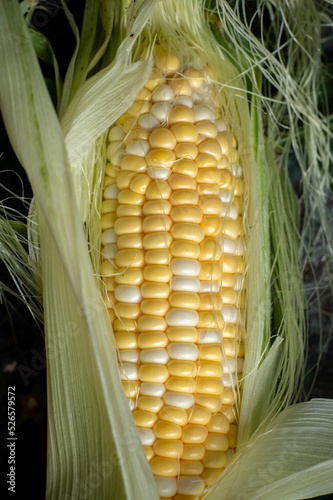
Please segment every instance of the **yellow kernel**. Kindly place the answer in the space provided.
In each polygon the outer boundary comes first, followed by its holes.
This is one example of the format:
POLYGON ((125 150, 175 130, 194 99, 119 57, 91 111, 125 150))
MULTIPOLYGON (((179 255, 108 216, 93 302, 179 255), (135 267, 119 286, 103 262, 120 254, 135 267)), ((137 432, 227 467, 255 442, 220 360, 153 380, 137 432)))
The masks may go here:
POLYGON ((144 157, 139 156, 127 155, 122 158, 120 166, 121 170, 125 171, 134 172, 141 172, 146 170, 147 168, 147 163, 144 157))
POLYGON ((204 444, 206 450, 215 451, 227 451, 229 446, 229 442, 227 436, 223 435, 224 434, 213 433, 209 433, 207 438, 204 444))
POLYGON ((158 413, 163 406, 163 402, 162 398, 149 396, 140 396, 137 401, 137 405, 138 409, 142 410, 147 412, 158 413))
POLYGON ((233 390, 232 387, 229 387, 224 390, 221 396, 221 401, 223 405, 233 405, 235 402, 235 395, 233 390))
POLYGON ((103 183, 105 187, 106 187, 115 183, 115 179, 106 175, 104 178, 104 183, 103 183))
POLYGON ((187 413, 184 409, 168 406, 164 406, 160 411, 158 416, 163 420, 182 426, 186 424, 187 420, 187 413))
POLYGON ((216 311, 221 309, 222 305, 222 300, 220 294, 204 293, 200 294, 200 304, 198 310, 203 311, 216 311))
POLYGON ((199 198, 198 194, 194 191, 189 191, 181 190, 179 191, 173 192, 170 198, 170 203, 175 206, 180 205, 197 205, 199 198))
POLYGON ((206 426, 211 419, 211 412, 207 409, 203 407, 195 405, 193 408, 188 411, 188 413, 189 423, 193 424, 202 425, 206 426))
POLYGON ((135 320, 138 318, 141 313, 141 312, 139 304, 133 303, 118 302, 116 306, 117 313, 120 318, 135 320))
POLYGON ((196 390, 197 394, 205 394, 210 395, 217 396, 221 394, 223 390, 223 383, 221 379, 207 378, 200 377, 197 379, 196 390))
POLYGON ((169 124, 172 125, 181 122, 194 123, 194 113, 192 109, 186 106, 180 106, 174 106, 171 111, 169 117, 169 124))
POLYGON ((118 250, 116 257, 116 262, 119 267, 143 267, 144 265, 144 253, 142 250, 132 249, 120 249, 122 250, 118 250))
POLYGON ((227 460, 227 458, 226 453, 222 452, 212 451, 207 451, 203 459, 203 463, 206 468, 212 468, 219 469, 225 467, 227 460))
POLYGON ((166 388, 170 391, 189 394, 194 392, 195 390, 195 382, 193 379, 189 378, 182 378, 177 376, 175 377, 171 377, 167 380, 166 384, 166 388))
MULTIPOLYGON (((172 342, 196 342, 198 337, 198 333, 196 327, 169 327, 167 330, 168 339, 172 342)), ((190 368, 189 375, 185 375, 183 371, 179 372, 171 372, 171 367, 174 367, 176 371, 179 361, 174 360, 169 362, 169 368, 170 374, 178 376, 196 376, 192 374, 195 373, 196 375, 196 367, 195 363, 191 362, 190 361, 191 365, 186 367, 190 368)))
POLYGON ((109 276, 113 276, 115 273, 115 268, 113 264, 113 263, 108 260, 106 260, 102 262, 101 267, 101 273, 104 277, 109 276))
POLYGON ((164 167, 168 169, 171 168, 176 158, 176 156, 174 152, 168 149, 153 149, 148 153, 147 158, 147 164, 151 167, 164 167))
POLYGON ((245 185, 244 181, 236 181, 235 189, 234 192, 235 196, 238 196, 244 194, 245 186, 245 185))
POLYGON ((221 171, 218 169, 210 169, 207 168, 203 169, 199 169, 198 173, 196 177, 196 181, 199 183, 217 185, 220 183, 221 175, 221 171))
POLYGON ((212 216, 204 215, 201 224, 206 236, 211 237, 215 237, 221 235, 221 231, 224 235, 223 231, 224 224, 219 216, 212 216))
POLYGON ((131 190, 138 194, 144 195, 146 192, 148 187, 151 182, 151 178, 146 174, 140 174, 131 179, 129 186, 131 190))
POLYGON ((140 349, 146 349, 161 348, 166 347, 169 341, 165 333, 163 332, 143 332, 138 335, 138 345, 140 349))
POLYGON ((146 141, 147 140, 148 140, 149 135, 149 131, 143 128, 136 127, 138 128, 133 128, 127 135, 125 139, 125 145, 127 145, 133 141, 142 140, 146 141))
POLYGON ((224 255, 222 260, 223 272, 229 274, 241 274, 243 271, 243 258, 241 257, 230 255, 224 255))
POLYGON ((214 413, 218 412, 221 407, 221 396, 217 396, 203 395, 200 394, 196 396, 196 404, 202 406, 207 409, 212 413, 214 414, 214 413))
POLYGON ((156 67, 167 76, 173 73, 178 71, 180 67, 180 62, 178 57, 174 54, 169 52, 163 51, 164 52, 159 52, 156 59, 156 67))
POLYGON ((134 332, 115 332, 114 337, 116 342, 119 349, 136 349, 138 346, 138 334, 134 332))
POLYGON ((142 269, 138 268, 126 268, 124 269, 119 269, 117 270, 117 274, 115 276, 115 280, 117 284, 132 285, 140 285, 143 281, 143 276, 142 269))
POLYGON ((235 220, 228 219, 225 221, 223 221, 222 230, 222 234, 227 236, 233 239, 235 239, 240 236, 242 227, 242 223, 240 218, 239 218, 235 220))
POLYGON ((183 143, 178 143, 174 151, 176 155, 177 158, 185 158, 195 160, 198 154, 198 149, 196 145, 192 143, 188 143, 182 142, 183 143))
MULTIPOLYGON (((185 143, 189 142, 190 143, 194 143, 197 139, 198 135, 198 131, 195 125, 194 125, 190 123, 177 123, 171 127, 172 132, 178 142, 185 143)), ((177 145, 175 144, 174 148, 177 145)))
POLYGON ((165 319, 163 317, 147 315, 141 315, 138 321, 138 330, 141 332, 149 331, 152 332, 162 332, 166 330, 167 326, 165 319))
POLYGON ((166 181, 160 180, 158 181, 154 180, 150 185, 147 190, 146 195, 147 200, 165 200, 169 198, 171 193, 171 189, 169 185, 166 181))
POLYGON ((174 208, 171 212, 171 218, 173 222, 181 222, 200 223, 202 219, 202 215, 201 210, 197 207, 192 205, 186 206, 187 205, 182 205, 174 208))
POLYGON ((195 161, 199 168, 216 168, 218 164, 216 158, 208 154, 199 154, 196 159, 195 161))
MULTIPOLYGON (((219 186, 220 184, 220 189, 231 189, 232 181, 233 177, 231 173, 227 170, 220 170, 221 176, 219 186)), ((237 188, 237 183, 236 186, 237 188)))
POLYGON ((223 304, 228 305, 235 305, 237 304, 238 296, 237 292, 231 288, 223 288, 223 284, 222 286, 222 291, 221 293, 223 304))
POLYGON ((212 433, 228 434, 230 427, 230 425, 227 417, 221 413, 215 413, 217 414, 213 415, 210 421, 207 426, 209 432, 212 433))
POLYGON ((115 278, 108 278, 104 281, 106 281, 107 292, 108 291, 114 292, 116 284, 115 278))
POLYGON ((182 434, 182 427, 178 426, 179 425, 174 424, 164 421, 161 420, 156 423, 154 427, 154 432, 157 438, 160 439, 170 439, 175 440, 180 439, 180 438, 182 434))
MULTIPOLYGON (((201 253, 200 257, 201 261, 218 261, 222 256, 222 248, 219 242, 216 240, 212 238, 206 238, 202 243, 200 246, 201 250, 201 253)), ((211 268, 210 270, 207 272, 211 272, 211 268)), ((210 277, 207 278, 210 279, 210 277)), ((215 268, 215 263, 214 266, 215 268)))
POLYGON ((216 139, 219 143, 222 151, 222 154, 226 156, 230 153, 231 148, 236 146, 235 138, 231 136, 230 132, 224 131, 222 131, 217 134, 216 139))
POLYGON ((181 440, 156 440, 153 446, 154 451, 157 455, 169 458, 179 459, 182 454, 184 449, 184 445, 181 440))
POLYGON ((130 172, 122 171, 124 172, 120 172, 117 178, 117 186, 120 190, 128 188, 135 174, 134 172, 130 172))
POLYGON ((211 139, 215 139, 218 133, 216 125, 211 121, 207 120, 202 120, 204 121, 197 122, 196 125, 199 134, 203 135, 211 139))
MULTIPOLYGON (((185 377, 192 378, 196 376, 197 372, 197 368, 196 363, 191 361, 187 361, 171 360, 168 364, 168 369, 171 376, 178 377, 185 377)), ((170 341, 169 328, 167 333, 170 341)), ((184 342, 186 341, 185 339, 184 342)))
POLYGON ((222 202, 218 196, 201 196, 198 205, 204 215, 218 215, 221 211, 223 207, 223 206, 222 202))
POLYGON ((222 328, 224 323, 223 318, 221 313, 217 312, 212 313, 210 312, 204 312, 200 311, 199 314, 199 320, 197 326, 197 328, 203 329, 207 329, 211 328, 214 329, 218 328, 222 328))
POLYGON ((114 230, 115 232, 118 236, 126 234, 135 233, 141 233, 142 231, 142 219, 139 217, 119 217, 115 222, 114 226, 114 230))
POLYGON ((143 235, 141 234, 125 234, 127 235, 120 236, 118 237, 117 242, 118 249, 131 248, 143 249, 143 235))
POLYGON ((117 208, 117 216, 120 217, 140 217, 142 214, 142 207, 138 205, 119 205, 117 208))
POLYGON ((198 194, 204 196, 217 196, 219 193, 219 187, 218 185, 200 184, 199 184, 197 188, 198 194))
POLYGON ((146 457, 149 463, 151 461, 155 454, 152 447, 150 446, 143 446, 145 453, 146 457))
POLYGON ((117 200, 107 199, 102 202, 102 213, 105 214, 113 212, 116 212, 118 204, 118 202, 117 200))
POLYGON ((172 207, 170 202, 166 200, 153 200, 146 202, 143 206, 143 214, 146 215, 166 215, 170 214, 172 207))
POLYGON ((186 70, 185 75, 188 80, 193 88, 199 88, 203 85, 204 78, 201 72, 193 68, 190 68, 186 70))
POLYGON ((206 154, 208 154, 214 157, 218 160, 222 157, 222 152, 221 147, 218 141, 216 140, 210 139, 201 143, 198 147, 199 153, 206 154))
POLYGON ((194 178, 196 177, 198 171, 198 167, 196 163, 192 160, 186 159, 182 159, 182 160, 175 162, 173 168, 173 173, 176 173, 188 176, 194 178))
POLYGON ((205 361, 201 361, 198 368, 198 376, 201 377, 207 377, 218 378, 222 377, 223 373, 223 370, 221 364, 216 362, 205 361))
POLYGON ((149 143, 152 148, 167 149, 173 150, 177 143, 177 141, 172 131, 166 128, 158 128, 151 132, 149 138, 149 143))
POLYGON ((141 310, 143 314, 149 314, 157 316, 163 316, 166 314, 170 307, 170 305, 168 301, 164 299, 146 299, 141 302, 141 310))
POLYGON ((177 308, 183 308, 197 310, 199 306, 200 302, 200 299, 198 294, 197 293, 189 292, 176 292, 178 291, 174 292, 170 295, 169 300, 171 306, 177 308))
POLYGON ((180 474, 183 475, 192 475, 199 476, 203 473, 204 467, 201 461, 189 461, 181 460, 180 463, 180 474))
POLYGON ((112 229, 114 226, 115 221, 116 223, 117 218, 116 214, 105 214, 107 215, 103 215, 101 219, 101 227, 102 231, 104 231, 108 229, 112 229))
POLYGON ((146 250, 153 250, 164 249, 168 248, 171 244, 172 240, 170 233, 168 233, 162 230, 161 232, 154 233, 150 233, 145 235, 143 241, 143 245, 146 250))
POLYGON ((196 190, 197 184, 196 180, 186 175, 177 174, 173 174, 169 177, 168 181, 170 186, 171 186, 172 190, 196 190))
POLYGON ((127 110, 127 114, 132 117, 136 117, 139 116, 144 113, 149 113, 151 105, 151 103, 146 100, 135 100, 131 107, 127 110))
POLYGON ((145 261, 147 265, 167 265, 170 263, 171 257, 169 250, 165 250, 161 249, 163 250, 151 250, 147 251, 145 257, 145 261))
POLYGON ((202 473, 201 478, 205 480, 206 486, 210 486, 211 484, 215 482, 215 481, 222 473, 225 469, 224 468, 220 468, 216 469, 205 468, 204 472, 202 473))
POLYGON ((151 93, 147 88, 143 87, 139 92, 136 97, 136 100, 149 100, 151 96, 151 93))
POLYGON ((150 281, 152 281, 162 283, 167 283, 170 281, 172 274, 168 266, 146 266, 144 270, 144 276, 145 280, 150 281))
POLYGON ((149 215, 144 218, 143 223, 143 231, 146 233, 158 232, 165 231, 169 231, 172 223, 170 217, 162 215, 149 215))
POLYGON ((172 242, 170 249, 172 256, 174 257, 189 258, 198 259, 200 255, 200 248, 198 244, 194 242, 190 241, 180 240, 176 240, 172 242))
MULTIPOLYGON (((220 410, 221 414, 226 417, 229 423, 230 424, 234 422, 236 420, 235 409, 233 406, 229 405, 223 404, 220 410)), ((228 429, 225 433, 226 434, 227 434, 229 430, 229 426, 228 429)))
POLYGON ((203 443, 206 439, 208 434, 208 429, 204 426, 191 424, 187 424, 187 425, 183 427, 182 436, 182 438, 181 438, 184 443, 199 444, 203 443))
POLYGON ((223 355, 221 347, 219 344, 204 344, 200 347, 199 352, 199 359, 202 360, 206 360, 210 361, 221 362, 223 359, 223 355))
POLYGON ((197 243, 201 243, 204 238, 205 234, 203 229, 200 225, 188 223, 175 223, 171 229, 171 234, 174 239, 184 240, 188 240, 193 241, 197 243))
POLYGON ((139 382, 137 381, 133 381, 124 380, 120 381, 122 382, 123 389, 126 397, 135 398, 136 398, 139 392, 139 382))
POLYGON ((133 205, 138 205, 142 206, 145 201, 145 197, 142 195, 134 192, 128 189, 124 189, 126 190, 121 190, 118 195, 118 202, 122 204, 133 205))
POLYGON ((174 477, 178 475, 178 460, 170 459, 160 457, 156 457, 151 460, 150 464, 151 468, 153 474, 157 476, 168 477, 174 477))
POLYGON ((209 262, 201 262, 201 266, 200 270, 199 279, 204 281, 209 280, 217 280, 221 279, 222 275, 222 270, 221 265, 217 262, 213 262, 207 261, 209 262))
POLYGON ((128 116, 126 112, 126 114, 127 118, 125 120, 123 125, 123 129, 126 134, 134 127, 137 121, 137 120, 136 116, 128 116))
POLYGON ((197 444, 185 444, 184 446, 183 453, 181 457, 184 460, 192 460, 190 461, 200 460, 204 457, 205 453, 205 449, 203 445, 201 444, 195 445, 197 444))
POLYGON ((143 382, 147 382, 164 383, 168 379, 169 375, 168 370, 165 365, 157 364, 152 364, 148 363, 146 364, 142 364, 139 368, 138 374, 139 380, 143 382))
POLYGON ((158 417, 155 413, 152 413, 148 411, 138 410, 133 411, 133 416, 137 427, 141 427, 150 428, 154 425, 158 417))
POLYGON ((153 91, 158 85, 162 84, 165 80, 165 79, 161 74, 159 71, 154 70, 151 75, 151 76, 147 83, 143 86, 150 91, 153 91))
POLYGON ((187 96, 191 95, 192 91, 192 88, 190 83, 187 79, 181 78, 175 78, 170 82, 170 86, 174 92, 176 96, 187 96))
POLYGON ((119 168, 118 168, 111 163, 109 161, 106 165, 105 171, 106 175, 107 175, 115 179, 116 179, 119 173, 119 168))

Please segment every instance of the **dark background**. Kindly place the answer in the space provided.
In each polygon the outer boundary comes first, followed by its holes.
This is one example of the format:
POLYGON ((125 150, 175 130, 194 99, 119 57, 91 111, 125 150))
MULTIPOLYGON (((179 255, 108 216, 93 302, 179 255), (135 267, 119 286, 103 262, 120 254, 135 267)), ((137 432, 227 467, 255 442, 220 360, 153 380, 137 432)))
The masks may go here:
MULTIPOLYGON (((34 321, 24 305, 16 298, 6 293, 5 299, 0 305, 0 470, 0 499, 14 498, 21 499, 32 497, 36 500, 42 500, 45 496, 46 466, 46 426, 47 416, 46 393, 46 367, 42 328, 34 321), (16 494, 7 492, 8 451, 7 444, 7 389, 10 385, 16 387, 16 494)), ((319 355, 319 337, 318 316, 316 308, 310 309, 309 316, 310 348, 305 391, 309 398, 333 398, 333 344, 330 334, 332 330, 332 295, 326 291, 321 298, 321 306, 324 312, 323 317, 324 341, 320 366, 315 382, 313 367, 319 355)), ((40 8, 35 11, 31 21, 36 29, 47 35, 51 42, 59 63, 63 77, 75 45, 75 41, 66 21, 59 0, 40 2, 40 8)), ((25 172, 18 163, 6 135, 2 121, 0 121, 0 198, 11 209, 27 215, 27 205, 2 187, 5 186, 20 197, 31 198, 32 194, 25 172)), ((333 45, 330 40, 331 33, 323 28, 323 63, 328 70, 332 68, 332 53, 333 45)), ((296 192, 301 195, 299 168, 295 160, 290 158, 290 173, 296 192)), ((66 1, 79 26, 82 21, 84 2, 66 1)), ((9 274, 0 262, 0 281, 15 289, 9 274)), ((50 80, 54 79, 53 69, 41 63, 45 77, 50 80)), ((319 279, 323 272, 322 260, 315 261, 315 274, 319 279)), ((257 2, 248 2, 249 16, 254 10, 257 2)), ((313 277, 309 272, 304 278, 310 287, 313 277)), ((333 498, 332 494, 321 499, 333 498)), ((330 98, 332 114, 332 92, 330 98)))

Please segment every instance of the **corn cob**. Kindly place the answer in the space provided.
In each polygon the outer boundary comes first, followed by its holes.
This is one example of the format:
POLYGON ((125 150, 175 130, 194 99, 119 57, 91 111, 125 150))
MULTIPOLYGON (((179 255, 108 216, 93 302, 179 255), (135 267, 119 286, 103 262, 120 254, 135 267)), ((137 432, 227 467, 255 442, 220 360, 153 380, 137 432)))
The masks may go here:
POLYGON ((159 50, 151 78, 140 91, 134 103, 110 130, 102 211, 102 273, 106 284, 108 308, 119 353, 119 366, 123 387, 156 482, 160 497, 164 499, 192 498, 202 494, 222 472, 236 444, 236 387, 241 374, 243 357, 241 292, 242 288, 244 240, 242 226, 242 196, 244 187, 236 140, 221 114, 214 86, 206 75, 191 66, 182 66, 177 56, 159 50))

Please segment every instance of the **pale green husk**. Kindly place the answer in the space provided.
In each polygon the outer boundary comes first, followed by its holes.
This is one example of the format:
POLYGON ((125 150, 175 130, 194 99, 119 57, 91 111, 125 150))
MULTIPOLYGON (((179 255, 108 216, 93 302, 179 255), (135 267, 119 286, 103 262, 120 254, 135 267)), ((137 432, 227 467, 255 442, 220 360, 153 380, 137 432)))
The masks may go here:
POLYGON ((2 223, 11 239, 4 248, 4 236, 0 236, 0 249, 6 251, 8 266, 20 282, 24 282, 23 295, 31 294, 30 306, 37 317, 41 307, 31 305, 42 289, 44 322, 48 367, 48 453, 46 498, 51 499, 157 499, 157 491, 120 383, 110 323, 103 300, 103 285, 99 276, 100 248, 99 222, 107 129, 130 106, 151 72, 152 60, 139 60, 143 47, 152 49, 156 42, 198 67, 214 68, 214 79, 225 115, 238 140, 246 184, 246 276, 247 306, 246 355, 239 411, 239 441, 236 455, 216 485, 207 492, 206 500, 301 499, 333 492, 333 402, 317 401, 291 406, 299 398, 304 374, 305 318, 300 249, 305 260, 311 262, 311 202, 316 201, 328 250, 332 249, 332 237, 323 199, 331 181, 327 156, 328 128, 318 111, 313 91, 318 85, 318 17, 312 1, 267 2, 267 8, 278 33, 283 26, 289 29, 288 65, 252 34, 242 18, 241 3, 209 2, 216 12, 205 10, 201 0, 87 1, 81 36, 65 4, 64 9, 78 41, 62 89, 58 81, 58 118, 53 108, 40 71, 29 34, 16 3, 6 0, 0 4, 0 51, 2 63, 0 78, 0 104, 7 131, 18 158, 28 173, 37 207, 31 206, 30 221, 39 223, 30 234, 30 255, 16 238, 14 230, 3 217, 2 223), (298 157, 303 173, 308 221, 300 234, 296 202, 287 176, 286 163, 291 146, 298 157), (270 81, 279 91, 273 96, 262 97, 260 81, 270 81), (24 275, 24 263, 30 259, 28 270, 24 275), (300 123, 306 139, 302 143, 300 123), (297 67, 295 63, 302 56, 302 63, 297 67), (314 63, 308 72, 309 59, 314 63))

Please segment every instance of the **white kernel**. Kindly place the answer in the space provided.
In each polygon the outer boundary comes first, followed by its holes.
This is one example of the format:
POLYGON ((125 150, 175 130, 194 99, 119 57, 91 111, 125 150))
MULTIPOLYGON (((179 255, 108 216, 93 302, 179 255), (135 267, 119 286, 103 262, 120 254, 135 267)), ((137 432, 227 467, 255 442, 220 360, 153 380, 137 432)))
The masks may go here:
POLYGON ((240 256, 244 255, 245 251, 245 242, 243 238, 237 238, 235 241, 236 248, 235 251, 235 255, 240 256))
POLYGON ((191 108, 193 107, 193 101, 191 97, 187 96, 178 96, 174 101, 173 105, 182 105, 191 108))
POLYGON ((215 124, 216 124, 218 131, 219 132, 225 131, 227 130, 226 123, 223 119, 218 119, 215 124))
POLYGON ((223 373, 225 374, 230 373, 238 373, 242 371, 244 362, 242 358, 237 358, 237 359, 229 357, 226 357, 222 362, 223 373))
POLYGON ((237 385, 238 381, 237 375, 234 373, 227 373, 222 375, 222 380, 224 387, 234 387, 237 385))
POLYGON ((104 199, 116 199, 118 198, 119 190, 116 183, 109 185, 105 188, 104 193, 104 199))
POLYGON ((183 360, 196 361, 198 357, 198 349, 196 345, 192 343, 170 343, 167 348, 170 358, 174 359, 183 360))
POLYGON ((149 446, 153 445, 156 439, 156 437, 152 429, 148 428, 137 428, 142 445, 149 446))
POLYGON ((197 343, 202 344, 207 344, 214 343, 212 344, 220 343, 221 341, 221 332, 217 329, 198 329, 198 338, 197 343))
POLYGON ((221 210, 220 215, 222 217, 227 217, 231 219, 236 220, 238 216, 238 212, 236 206, 232 204, 230 204, 224 203, 221 210))
POLYGON ((140 393, 141 395, 157 397, 162 397, 166 391, 165 384, 159 383, 142 382, 140 386, 140 393))
POLYGON ((109 244, 109 245, 104 246, 102 254, 104 259, 113 259, 115 258, 118 251, 118 248, 116 244, 109 244))
POLYGON ((175 96, 174 92, 170 86, 166 85, 160 85, 152 94, 152 102, 156 103, 161 101, 166 102, 170 102, 174 100, 175 96))
POLYGON ((141 157, 145 157, 148 152, 150 148, 149 142, 144 140, 135 140, 137 141, 133 141, 126 146, 126 152, 128 155, 132 155, 141 157))
POLYGON ((114 230, 115 229, 108 229, 102 233, 102 241, 103 245, 111 244, 115 244, 117 241, 117 236, 114 230))
POLYGON ((206 120, 214 121, 214 114, 213 110, 209 107, 205 105, 200 104, 193 107, 194 114, 194 121, 195 123, 199 121, 206 120))
POLYGON ((153 179, 162 180, 166 180, 171 174, 171 169, 167 168, 159 167, 149 167, 148 171, 147 172, 149 176, 153 179))
POLYGON ((179 479, 177 489, 177 493, 181 495, 192 495, 196 496, 201 494, 205 488, 205 483, 203 479, 199 476, 180 476, 179 479))
POLYGON ((232 203, 233 199, 233 194, 231 191, 225 190, 220 190, 218 195, 222 202, 225 203, 232 203))
POLYGON ((121 380, 138 380, 138 365, 134 363, 123 362, 119 367, 120 375, 121 380))
POLYGON ((238 177, 242 177, 243 173, 242 167, 237 163, 236 163, 232 165, 231 170, 234 176, 238 177))
POLYGON ((134 363, 138 363, 139 361, 139 350, 137 349, 120 349, 119 352, 119 359, 123 362, 134 363))
POLYGON ((143 363, 152 363, 165 364, 167 363, 169 359, 169 355, 166 349, 161 348, 159 349, 145 349, 141 351, 140 356, 140 361, 143 363))
POLYGON ((233 289, 236 291, 238 291, 242 289, 244 284, 244 277, 242 275, 236 274, 238 275, 234 275, 234 282, 233 289))
POLYGON ((231 305, 226 305, 222 307, 221 312, 225 323, 237 323, 238 317, 238 313, 237 308, 231 305))
POLYGON ((129 405, 130 410, 133 411, 136 409, 136 400, 132 398, 127 398, 129 405))
POLYGON ((168 477, 154 476, 159 496, 162 497, 174 497, 177 491, 177 482, 176 478, 172 477, 168 477))
POLYGON ((112 127, 109 133, 108 138, 109 142, 117 141, 121 141, 124 139, 125 135, 125 134, 121 126, 119 125, 114 125, 116 126, 112 127))
POLYGON ((129 285, 118 285, 115 289, 115 299, 121 302, 138 303, 141 301, 141 295, 140 288, 139 286, 129 285))
POLYGON ((166 315, 166 321, 169 326, 196 326, 199 320, 199 316, 197 311, 194 310, 171 308, 166 315))
POLYGON ((224 253, 229 254, 235 255, 236 251, 236 244, 234 240, 233 239, 226 236, 222 236, 220 239, 220 243, 223 251, 224 253))
POLYGON ((171 110, 171 104, 167 102, 160 102, 155 104, 154 104, 151 109, 151 113, 159 122, 163 122, 167 120, 170 112, 171 110))
POLYGON ((200 289, 200 280, 197 278, 183 277, 179 277, 177 276, 172 278, 170 285, 172 290, 177 291, 181 291, 198 292, 200 289))
POLYGON ((171 261, 171 269, 174 274, 180 276, 197 277, 200 272, 200 263, 198 260, 192 259, 180 258, 176 258, 171 261))
POLYGON ((116 152, 120 150, 123 150, 123 142, 121 141, 116 141, 110 143, 107 148, 106 154, 109 160, 112 161, 111 159, 116 152))
POLYGON ((210 281, 201 281, 200 283, 200 287, 199 292, 202 293, 206 293, 210 292, 214 293, 218 293, 220 289, 220 282, 218 281, 212 281, 208 280, 210 281))
POLYGON ((173 392, 169 391, 171 392, 166 392, 163 398, 165 404, 169 406, 173 406, 178 407, 184 409, 188 409, 195 405, 195 397, 191 394, 173 392))
POLYGON ((138 121, 139 126, 140 126, 145 129, 150 130, 151 130, 161 124, 159 122, 153 115, 149 114, 145 114, 141 115, 138 121))

